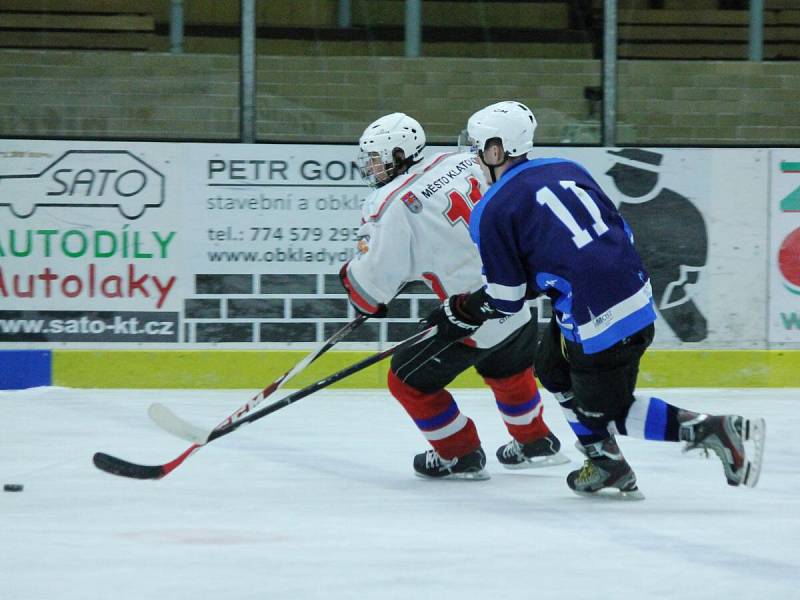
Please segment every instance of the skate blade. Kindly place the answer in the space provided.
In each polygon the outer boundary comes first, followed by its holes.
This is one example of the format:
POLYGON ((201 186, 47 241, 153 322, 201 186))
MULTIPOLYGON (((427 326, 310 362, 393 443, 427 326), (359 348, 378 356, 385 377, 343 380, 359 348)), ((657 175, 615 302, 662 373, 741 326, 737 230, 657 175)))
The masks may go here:
POLYGON ((745 486, 753 488, 757 485, 760 475, 763 457, 766 430, 765 421, 762 417, 755 419, 744 419, 742 426, 742 437, 747 442, 752 442, 752 452, 745 451, 745 462, 743 466, 744 472, 742 482, 745 486))
POLYGON ((486 470, 480 470, 482 471, 454 473, 437 477, 430 476, 415 471, 415 475, 420 478, 426 480, 456 480, 479 481, 489 480, 491 477, 490 473, 486 470))
POLYGON ((601 490, 594 492, 586 492, 575 490, 571 490, 577 495, 583 497, 615 501, 638 501, 645 500, 645 496, 638 488, 624 491, 617 488, 602 488, 601 490))
POLYGON ((521 463, 513 464, 505 464, 501 463, 506 469, 515 470, 534 469, 560 465, 570 463, 570 459, 564 454, 558 451, 556 454, 528 459, 521 463))

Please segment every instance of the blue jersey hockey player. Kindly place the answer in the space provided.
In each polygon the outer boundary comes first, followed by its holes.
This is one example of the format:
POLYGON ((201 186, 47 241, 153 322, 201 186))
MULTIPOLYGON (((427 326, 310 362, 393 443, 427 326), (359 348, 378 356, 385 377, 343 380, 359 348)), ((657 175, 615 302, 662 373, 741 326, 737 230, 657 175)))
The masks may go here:
POLYGON ((640 360, 653 339, 656 316, 648 275, 635 248, 631 230, 598 183, 580 164, 560 158, 528 159, 526 154, 532 149, 536 120, 530 109, 518 102, 495 103, 475 113, 469 120, 466 132, 490 188, 473 211, 469 230, 482 259, 485 287, 477 292, 453 296, 427 318, 429 323, 439 325, 439 336, 455 339, 473 333, 485 320, 502 317, 524 309, 527 299, 544 293, 552 301, 552 319, 537 348, 535 370, 543 386, 557 397, 586 457, 583 467, 567 475, 568 486, 579 495, 606 493, 629 499, 642 499, 635 476, 616 443, 615 434, 665 441, 686 441, 688 448, 708 448, 720 456, 728 484, 755 486, 760 471, 765 424, 763 419, 749 419, 736 415, 715 416, 689 411, 634 391, 640 360))

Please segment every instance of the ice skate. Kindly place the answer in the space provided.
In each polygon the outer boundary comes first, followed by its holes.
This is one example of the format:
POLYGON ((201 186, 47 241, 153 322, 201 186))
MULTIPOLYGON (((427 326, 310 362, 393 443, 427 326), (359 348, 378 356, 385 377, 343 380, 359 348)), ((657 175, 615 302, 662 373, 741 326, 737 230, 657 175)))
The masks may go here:
POLYGON ((699 415, 693 419, 682 424, 680 430, 680 439, 687 442, 684 452, 696 449, 712 450, 720 458, 728 484, 732 486, 744 485, 750 487, 755 487, 759 478, 763 456, 765 433, 765 422, 763 418, 749 419, 736 415, 715 416, 699 415), (752 451, 746 451, 745 442, 752 442, 752 451))
POLYGON ((587 457, 582 468, 571 472, 567 477, 567 485, 577 494, 583 496, 601 496, 625 500, 642 500, 646 497, 637 487, 635 474, 623 457, 613 437, 602 441, 582 447, 587 457))
POLYGON ((523 444, 514 439, 499 448, 496 453, 498 461, 507 469, 516 469, 539 468, 564 464, 570 462, 569 458, 560 451, 560 441, 551 431, 545 437, 523 444))
POLYGON ((451 479, 484 480, 491 478, 489 474, 485 469, 486 455, 480 447, 469 454, 451 459, 445 459, 432 449, 415 456, 413 466, 417 475, 424 478, 451 479))

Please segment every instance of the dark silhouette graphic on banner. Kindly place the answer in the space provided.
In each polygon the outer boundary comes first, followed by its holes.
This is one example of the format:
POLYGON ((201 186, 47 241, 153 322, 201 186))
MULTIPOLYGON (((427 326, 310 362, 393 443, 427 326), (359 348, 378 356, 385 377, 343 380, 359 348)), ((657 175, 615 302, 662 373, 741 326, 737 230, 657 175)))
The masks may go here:
POLYGON ((708 335, 707 321, 692 295, 692 285, 697 283, 706 264, 708 249, 708 233, 702 214, 688 198, 668 188, 658 189, 659 174, 657 170, 662 161, 662 154, 640 149, 625 149, 608 153, 621 157, 608 172, 622 196, 620 211, 634 231, 636 245, 650 274, 655 303, 661 315, 679 339, 685 342, 703 341, 708 335))

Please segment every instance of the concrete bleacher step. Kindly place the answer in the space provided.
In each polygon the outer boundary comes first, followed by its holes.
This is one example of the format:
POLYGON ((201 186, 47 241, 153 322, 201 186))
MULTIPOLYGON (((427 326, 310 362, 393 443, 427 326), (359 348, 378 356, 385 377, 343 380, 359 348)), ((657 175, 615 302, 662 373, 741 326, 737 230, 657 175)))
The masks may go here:
MULTIPOLYGON (((513 58, 592 58, 593 48, 591 43, 560 42, 488 43, 432 42, 422 44, 421 56, 440 57, 513 58)), ((257 52, 262 55, 313 56, 403 56, 405 50, 404 41, 370 40, 339 40, 258 39, 257 52)), ((214 37, 188 36, 184 39, 184 48, 189 52, 234 54, 239 52, 240 47, 238 39, 214 37)), ((168 41, 160 40, 158 50, 166 50, 168 41)))
MULTIPOLYGON (((620 44, 618 48, 618 57, 626 59, 657 59, 688 60, 747 59, 748 47, 746 43, 736 44, 702 43, 683 44, 671 43, 639 43, 629 42, 620 44)), ((800 56, 800 43, 778 43, 765 45, 764 52, 764 58, 768 60, 783 59, 800 56)))
MULTIPOLYGON (((658 10, 665 9, 688 10, 714 10, 718 9, 719 0, 662 0, 656 4, 651 0, 617 0, 617 7, 618 11, 652 9, 658 10)), ((593 11, 602 13, 604 0, 592 0, 591 5, 593 11)))
POLYGON ((719 8, 719 0, 663 0, 663 9, 682 10, 715 10, 719 8))
POLYGON ((783 10, 798 9, 798 0, 765 0, 764 5, 766 10, 783 10))
MULTIPOLYGON (((618 38, 624 42, 657 42, 661 41, 725 43, 736 42, 746 42, 749 38, 749 31, 747 27, 705 26, 707 27, 687 26, 638 25, 621 25, 618 29, 618 38)), ((800 43, 800 27, 781 26, 766 27, 764 31, 764 39, 767 43, 774 41, 795 41, 800 43)))
MULTIPOLYGON (((742 10, 698 10, 656 9, 637 9, 635 10, 619 11, 618 24, 681 25, 703 26, 712 25, 745 26, 749 25, 749 12, 742 10)), ((800 9, 794 10, 765 11, 764 18, 765 26, 800 24, 800 9)))
POLYGON ((16 12, 0 12, 0 29, 51 30, 102 31, 147 31, 152 32, 154 28, 154 20, 152 15, 136 14, 59 14, 16 12))
MULTIPOLYGON (((563 29, 570 27, 568 1, 539 2, 510 2, 422 1, 422 21, 425 25, 440 27, 467 26, 497 28, 563 29)), ((391 25, 403 25, 405 18, 405 2, 401 0, 357 0, 352 2, 353 12, 353 24, 364 26, 391 25)))
MULTIPOLYGON (((256 25, 261 26, 304 27, 331 27, 337 25, 338 0, 303 0, 302 3, 297 0, 256 1, 255 11, 256 25)), ((240 23, 239 1, 205 0, 184 0, 183 15, 186 26, 204 25, 209 26, 238 27, 240 23)), ((168 25, 170 18, 170 1, 163 0, 154 7, 153 12, 157 25, 164 26, 168 25)))
POLYGON ((155 43, 154 35, 150 34, 119 32, 106 33, 100 32, 83 33, 51 31, 45 32, 34 32, 0 31, 0 48, 9 48, 77 50, 92 49, 115 50, 139 50, 144 51, 151 50, 155 43))
MULTIPOLYGON (((697 10, 706 10, 711 11, 725 8, 722 0, 617 0, 618 11, 635 9, 672 10, 692 11, 697 10)), ((798 0, 764 0, 765 11, 798 9, 798 0)), ((591 7, 595 12, 603 10, 604 0, 592 0, 591 7)), ((740 5, 735 9, 727 8, 727 10, 748 10, 747 0, 741 0, 740 5)))
POLYGON ((152 14, 155 6, 159 4, 169 5, 169 1, 165 3, 160 0, 117 0, 1 0, 0 5, 0 11, 12 11, 42 13, 56 13, 60 14, 79 13, 109 14, 114 13, 141 13, 152 14))
MULTIPOLYGON (((764 10, 797 10, 800 5, 796 0, 764 0, 764 10)), ((747 8, 747 5, 741 7, 743 9, 747 8)))
MULTIPOLYGON (((633 9, 620 11, 618 33, 620 58, 699 59, 747 59, 747 43, 749 39, 749 11, 728 9, 698 9, 694 10, 671 8, 675 3, 665 2, 665 8, 633 9)), ((769 59, 800 58, 800 0, 795 0, 794 10, 767 10, 764 14, 764 58, 769 59)))
MULTIPOLYGON (((489 2, 473 2, 469 0, 422 0, 422 24, 434 26, 480 26, 504 28, 511 27, 549 29, 565 28, 569 26, 570 0, 558 0, 522 2, 495 1, 489 2)), ((273 0, 256 4, 256 21, 258 26, 289 27, 335 27, 338 21, 338 0, 304 0, 300 11, 297 0, 273 0)), ((352 24, 356 26, 403 26, 405 17, 405 0, 351 0, 352 24)), ((184 3, 184 20, 187 25, 209 25, 238 26, 240 19, 238 2, 221 2, 217 0, 192 0, 184 3)), ((163 1, 152 9, 157 23, 162 25, 169 22, 169 2, 163 1)))
POLYGON ((0 47, 7 48, 111 49, 116 50, 149 50, 154 42, 155 22, 152 15, 142 12, 146 6, 145 2, 134 4, 112 0, 89 0, 78 2, 67 0, 3 0, 0 4, 0 47))

